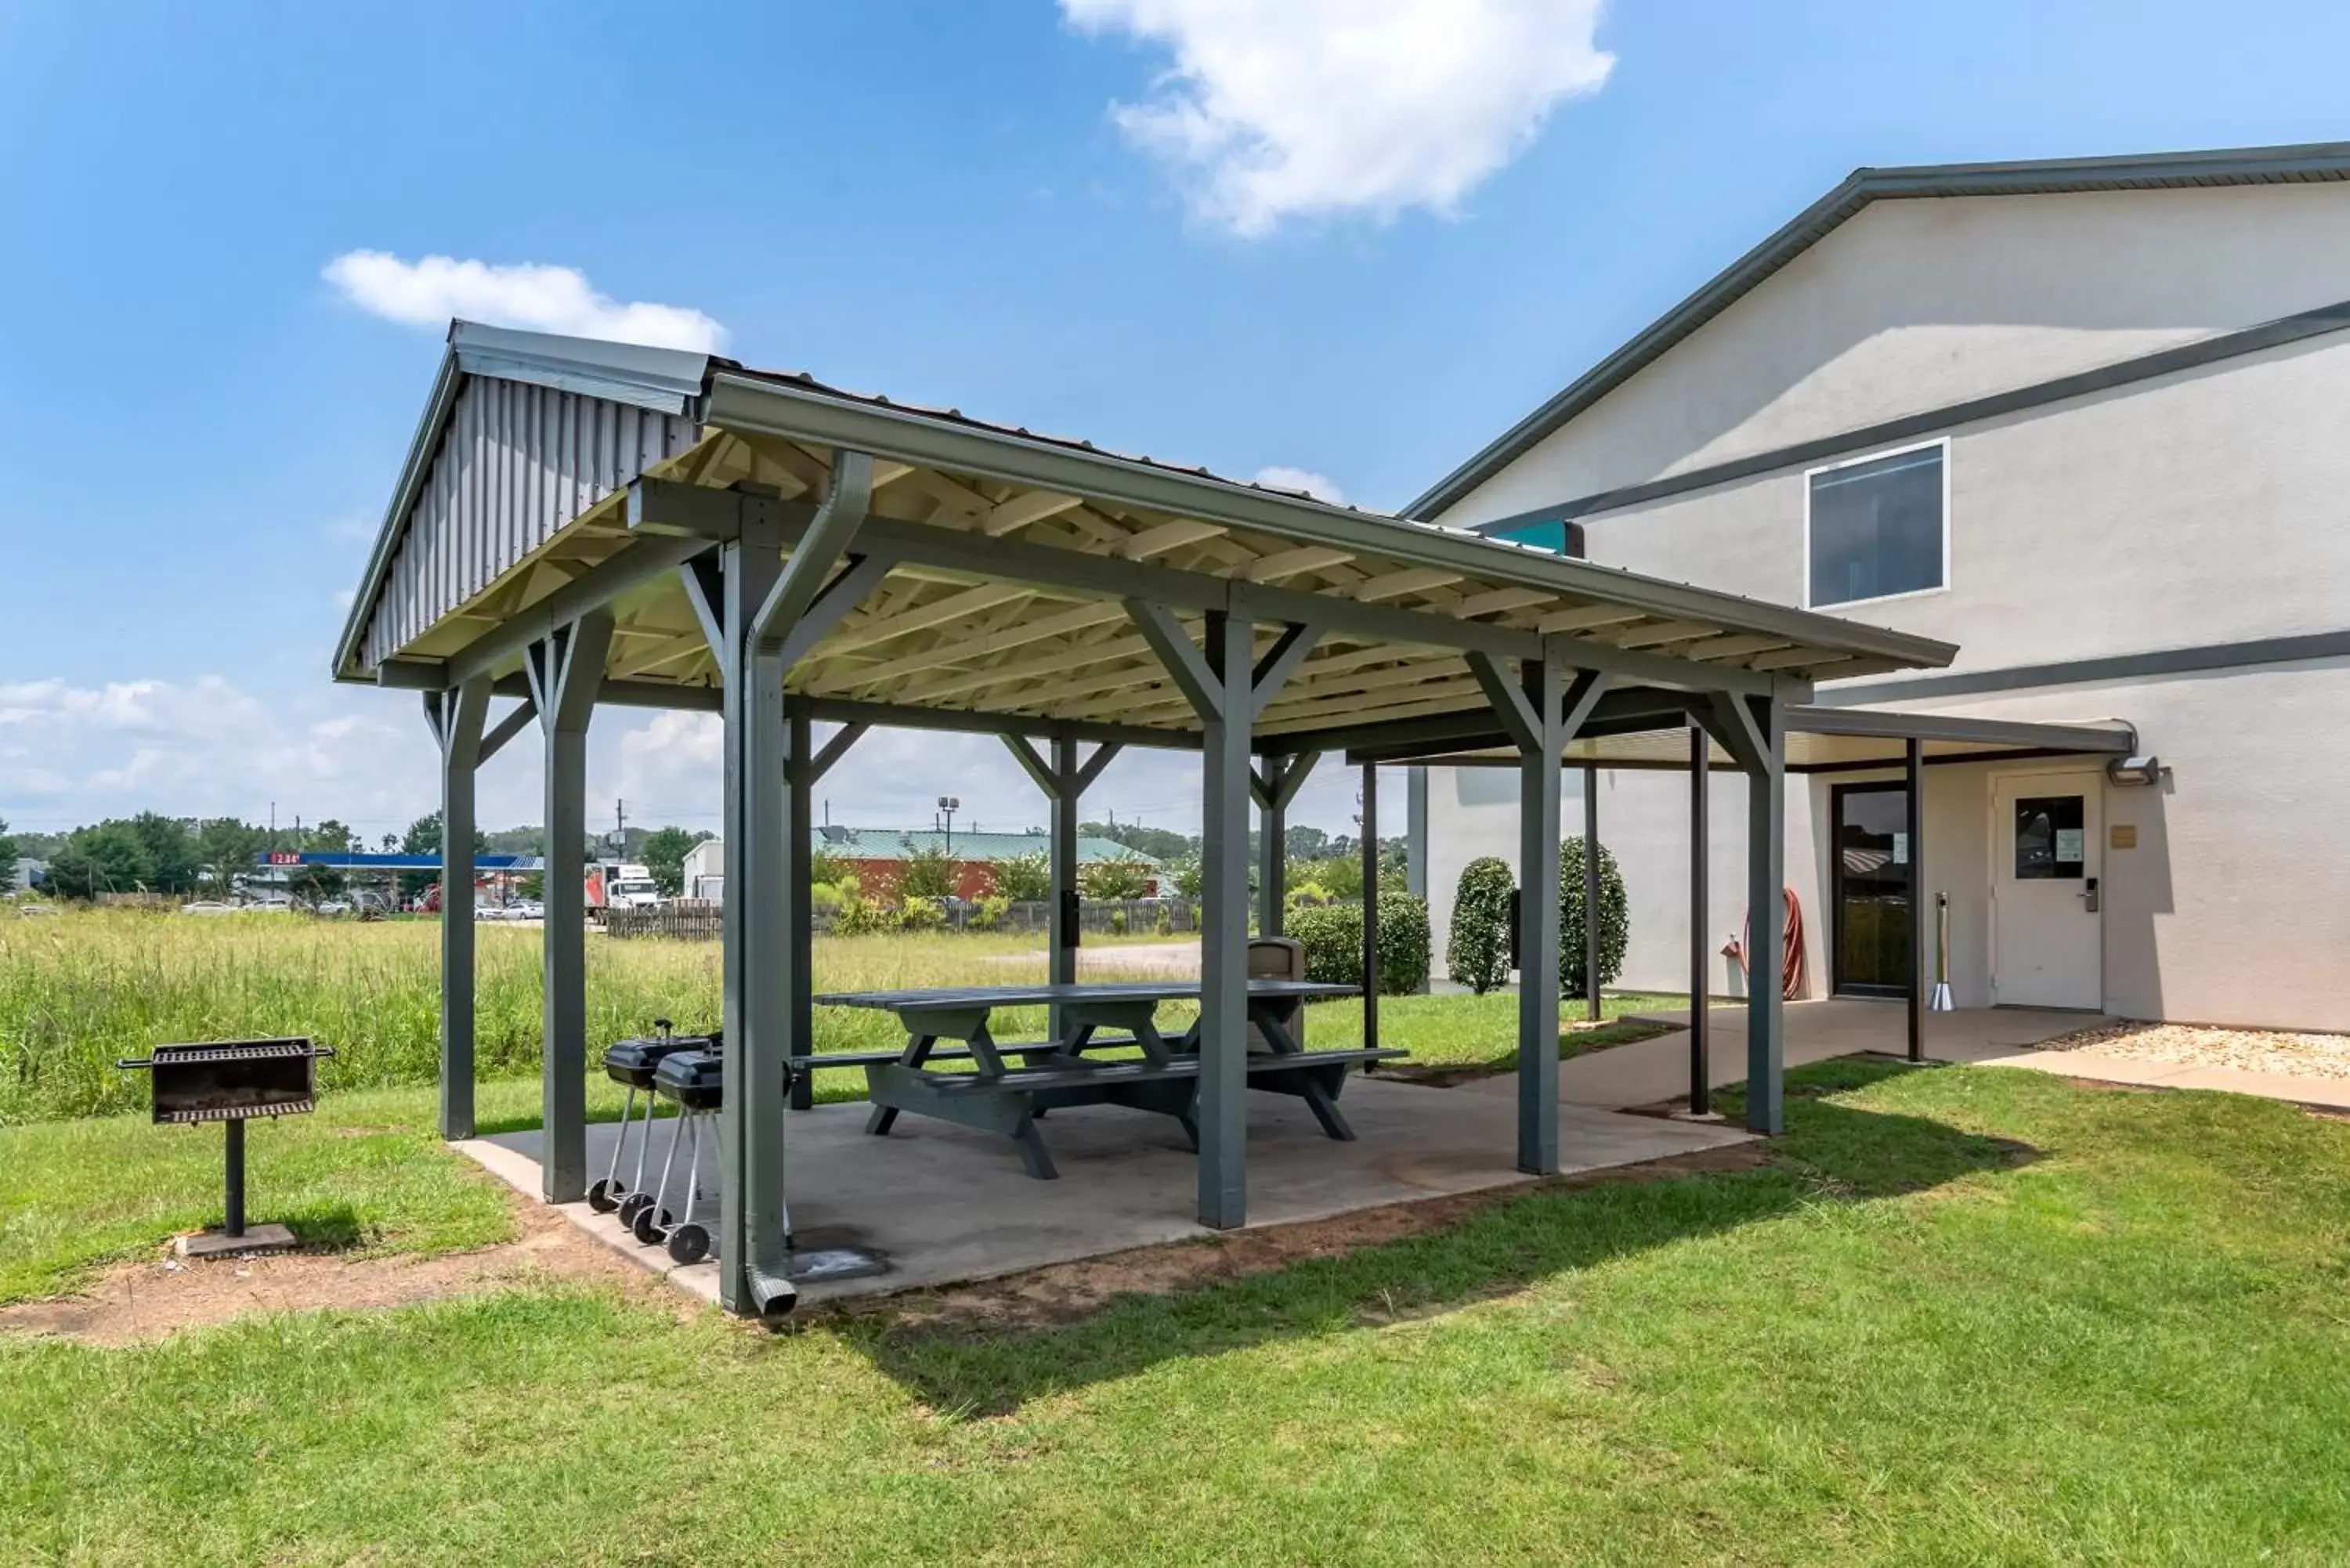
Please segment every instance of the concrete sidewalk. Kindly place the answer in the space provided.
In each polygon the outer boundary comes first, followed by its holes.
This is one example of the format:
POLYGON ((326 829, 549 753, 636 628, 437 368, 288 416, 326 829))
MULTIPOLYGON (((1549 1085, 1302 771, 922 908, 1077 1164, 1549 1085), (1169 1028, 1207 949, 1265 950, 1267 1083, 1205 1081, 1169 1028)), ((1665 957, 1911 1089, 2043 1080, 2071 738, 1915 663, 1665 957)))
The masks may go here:
POLYGON ((2088 1047, 2067 1051, 2027 1051, 1988 1059, 1981 1064, 2021 1068, 2112 1084, 2175 1089, 2202 1089, 2240 1094, 2328 1109, 2350 1110, 2350 1079, 2282 1074, 2117 1056, 2088 1047))
MULTIPOLYGON (((1611 1108, 1647 1106, 1688 1096, 1690 1082, 1688 1012, 1684 1010, 1638 1015, 1675 1028, 1670 1033, 1575 1057, 1560 1064, 1560 1096, 1570 1104, 1611 1108)), ((1784 1061, 1788 1067, 1868 1052, 1899 1054, 1907 1050, 1906 1014, 1901 1002, 1841 998, 1786 1004, 1784 1061)), ((1979 1009, 1928 1015, 1927 1054, 1935 1061, 1981 1063, 2007 1056, 2024 1047, 2107 1022, 2098 1014, 2015 1009, 1979 1009)), ((1745 1010, 1741 1005, 1711 1009, 1710 1021, 1709 1080, 1716 1089, 1743 1082, 1746 1075, 1745 1010)), ((1461 1085, 1469 1092, 1514 1096, 1515 1076, 1505 1075, 1461 1085)))

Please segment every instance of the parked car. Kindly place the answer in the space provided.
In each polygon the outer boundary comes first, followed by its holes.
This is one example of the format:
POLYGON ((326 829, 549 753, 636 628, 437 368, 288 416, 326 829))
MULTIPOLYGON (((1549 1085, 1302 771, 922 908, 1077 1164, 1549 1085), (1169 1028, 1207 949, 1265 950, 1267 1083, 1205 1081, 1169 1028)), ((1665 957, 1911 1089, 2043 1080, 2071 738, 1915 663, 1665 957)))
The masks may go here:
POLYGON ((186 915, 217 915, 235 912, 235 907, 226 903, 210 900, 191 901, 181 907, 180 913, 186 915))

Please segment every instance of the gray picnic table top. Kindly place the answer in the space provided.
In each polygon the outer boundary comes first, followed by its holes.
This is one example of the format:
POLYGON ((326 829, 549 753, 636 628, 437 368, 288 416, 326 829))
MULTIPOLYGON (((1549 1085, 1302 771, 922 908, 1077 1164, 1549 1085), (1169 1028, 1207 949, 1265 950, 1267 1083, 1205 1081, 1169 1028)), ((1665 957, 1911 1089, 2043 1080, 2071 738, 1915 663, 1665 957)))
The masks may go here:
MULTIPOLYGON (((1166 1002, 1198 998, 1201 988, 1197 979, 1172 978, 1159 981, 1022 984, 909 989, 823 994, 813 999, 817 1004, 868 1008, 895 1012, 1033 1006, 1072 1003, 1166 1002)), ((1247 992, 1253 1000, 1308 1000, 1358 995, 1360 989, 1353 985, 1259 978, 1247 982, 1247 992)))

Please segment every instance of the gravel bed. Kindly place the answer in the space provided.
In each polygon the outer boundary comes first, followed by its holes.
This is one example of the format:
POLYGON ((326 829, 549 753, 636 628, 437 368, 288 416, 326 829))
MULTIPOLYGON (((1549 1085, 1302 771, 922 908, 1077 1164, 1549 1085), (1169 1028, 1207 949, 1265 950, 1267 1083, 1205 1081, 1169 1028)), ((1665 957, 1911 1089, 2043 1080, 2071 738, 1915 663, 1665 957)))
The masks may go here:
POLYGON ((2085 1051, 2109 1056, 2313 1077, 2350 1079, 2350 1035, 2245 1030, 2172 1024, 2125 1023, 2053 1040, 2041 1048, 2054 1051, 2085 1051))

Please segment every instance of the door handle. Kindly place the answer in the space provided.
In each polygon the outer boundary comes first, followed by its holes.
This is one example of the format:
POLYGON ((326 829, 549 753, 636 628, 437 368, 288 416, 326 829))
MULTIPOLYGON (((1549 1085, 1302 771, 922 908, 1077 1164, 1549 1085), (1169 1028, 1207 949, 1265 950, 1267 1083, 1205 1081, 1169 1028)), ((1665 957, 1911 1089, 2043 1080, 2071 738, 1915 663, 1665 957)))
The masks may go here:
POLYGON ((2085 912, 2098 913, 2101 907, 2098 877, 2091 877, 2085 879, 2084 888, 2076 895, 2083 900, 2085 912))

